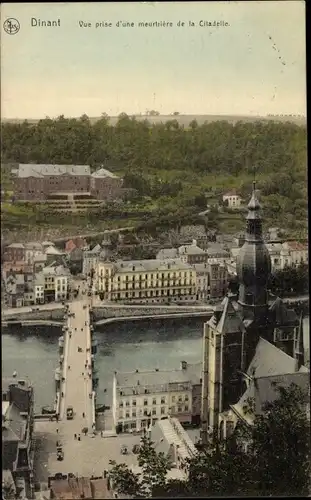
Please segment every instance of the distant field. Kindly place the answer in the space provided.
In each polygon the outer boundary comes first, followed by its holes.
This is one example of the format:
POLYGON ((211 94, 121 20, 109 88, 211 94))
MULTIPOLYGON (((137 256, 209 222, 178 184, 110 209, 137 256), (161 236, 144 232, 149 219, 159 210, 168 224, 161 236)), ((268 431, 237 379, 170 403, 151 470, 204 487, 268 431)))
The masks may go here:
MULTIPOLYGON (((169 120, 176 119, 182 126, 183 124, 186 128, 192 120, 196 120, 200 126, 205 122, 226 121, 233 124, 239 121, 247 122, 266 121, 291 122, 301 126, 306 124, 306 117, 300 116, 260 116, 216 115, 176 115, 178 116, 168 115, 151 116, 143 115, 135 115, 138 120, 147 120, 154 124, 168 121, 169 120)), ((10 119, 2 118, 1 123, 22 123, 25 119, 14 118, 10 119)), ((110 119, 110 123, 114 126, 119 117, 113 115, 110 119)), ((91 124, 94 123, 100 119, 100 117, 90 117, 91 124)), ((37 123, 40 119, 29 119, 26 120, 30 123, 37 123)))

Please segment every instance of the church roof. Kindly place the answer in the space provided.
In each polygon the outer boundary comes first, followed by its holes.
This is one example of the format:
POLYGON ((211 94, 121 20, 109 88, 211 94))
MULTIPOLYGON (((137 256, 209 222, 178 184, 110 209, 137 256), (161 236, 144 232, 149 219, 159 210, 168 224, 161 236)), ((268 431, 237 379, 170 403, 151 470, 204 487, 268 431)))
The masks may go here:
POLYGON ((278 387, 288 387, 292 384, 294 384, 301 388, 307 395, 310 389, 310 374, 309 370, 292 373, 287 373, 260 377, 252 380, 248 387, 237 403, 231 406, 232 410, 236 413, 249 424, 253 423, 255 416, 263 413, 265 404, 274 402, 279 396, 278 387), (250 406, 252 406, 252 412, 248 411, 250 406), (253 404, 251 405, 249 400, 253 400, 253 404))
POLYGON ((255 400, 255 411, 257 415, 263 412, 263 407, 266 402, 272 402, 277 399, 279 394, 277 388, 279 386, 288 387, 292 384, 294 384, 301 388, 303 391, 307 393, 310 387, 310 373, 305 371, 304 372, 300 372, 283 374, 279 375, 259 378, 254 381, 255 391, 254 390, 255 400))
POLYGON ((221 304, 222 314, 218 323, 216 327, 216 331, 220 333, 224 334, 232 332, 245 331, 245 328, 241 319, 234 308, 230 297, 226 296, 223 300, 221 304))
POLYGON ((251 377, 259 377, 283 374, 286 373, 293 373, 296 369, 296 360, 263 338, 260 338, 256 348, 255 354, 246 373, 251 377))
POLYGON ((275 326, 293 326, 298 324, 298 318, 296 313, 293 309, 289 309, 284 303, 280 297, 277 297, 270 307, 270 311, 274 314, 275 326))

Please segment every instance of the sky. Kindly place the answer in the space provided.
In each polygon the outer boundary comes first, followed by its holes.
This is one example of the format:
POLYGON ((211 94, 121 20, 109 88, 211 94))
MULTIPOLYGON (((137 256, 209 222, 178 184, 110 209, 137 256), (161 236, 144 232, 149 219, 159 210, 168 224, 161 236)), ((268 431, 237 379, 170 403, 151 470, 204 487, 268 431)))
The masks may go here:
POLYGON ((93 117, 105 112, 112 117, 123 112, 130 114, 144 114, 147 109, 155 109, 164 115, 177 111, 182 114, 239 115, 292 114, 306 115, 305 4, 303 0, 285 1, 266 0, 257 2, 187 2, 41 3, 1 3, 1 118, 32 118, 87 115, 93 117), (5 31, 11 18, 18 20, 20 28, 16 34, 10 34, 5 31), (173 27, 138 26, 139 22, 157 22, 173 22, 173 27), (56 21, 60 26, 48 27, 40 26, 40 21, 56 21), (200 21, 222 23, 217 26, 199 26, 200 21), (133 27, 116 26, 117 21, 134 23, 133 27), (95 26, 103 22, 112 23, 111 27, 95 26))

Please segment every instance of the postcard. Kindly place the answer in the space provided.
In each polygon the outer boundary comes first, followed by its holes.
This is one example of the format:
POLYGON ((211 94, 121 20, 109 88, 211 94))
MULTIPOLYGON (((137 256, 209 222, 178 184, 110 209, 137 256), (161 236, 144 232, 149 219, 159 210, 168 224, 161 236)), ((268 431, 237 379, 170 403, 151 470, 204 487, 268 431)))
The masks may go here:
POLYGON ((308 451, 305 444, 311 413, 306 395, 310 389, 308 247, 305 1, 264 1, 166 2, 99 2, 1 3, 1 267, 3 498, 121 498, 309 495, 308 451))

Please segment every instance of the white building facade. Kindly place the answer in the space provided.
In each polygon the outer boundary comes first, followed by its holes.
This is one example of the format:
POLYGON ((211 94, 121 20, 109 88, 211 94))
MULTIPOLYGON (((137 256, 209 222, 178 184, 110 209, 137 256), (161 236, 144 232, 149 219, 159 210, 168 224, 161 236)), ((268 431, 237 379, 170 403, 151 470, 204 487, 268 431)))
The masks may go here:
POLYGON ((202 365, 200 363, 196 365, 186 365, 186 369, 166 371, 137 371, 133 373, 115 373, 113 380, 113 398, 112 411, 115 426, 120 428, 121 432, 139 431, 152 425, 157 421, 170 416, 175 417, 181 422, 191 423, 192 419, 192 403, 193 385, 200 383, 201 369, 202 365))
POLYGON ((234 209, 236 208, 240 208, 241 204, 241 197, 237 194, 234 192, 229 192, 223 195, 223 202, 228 202, 228 208, 234 209))

